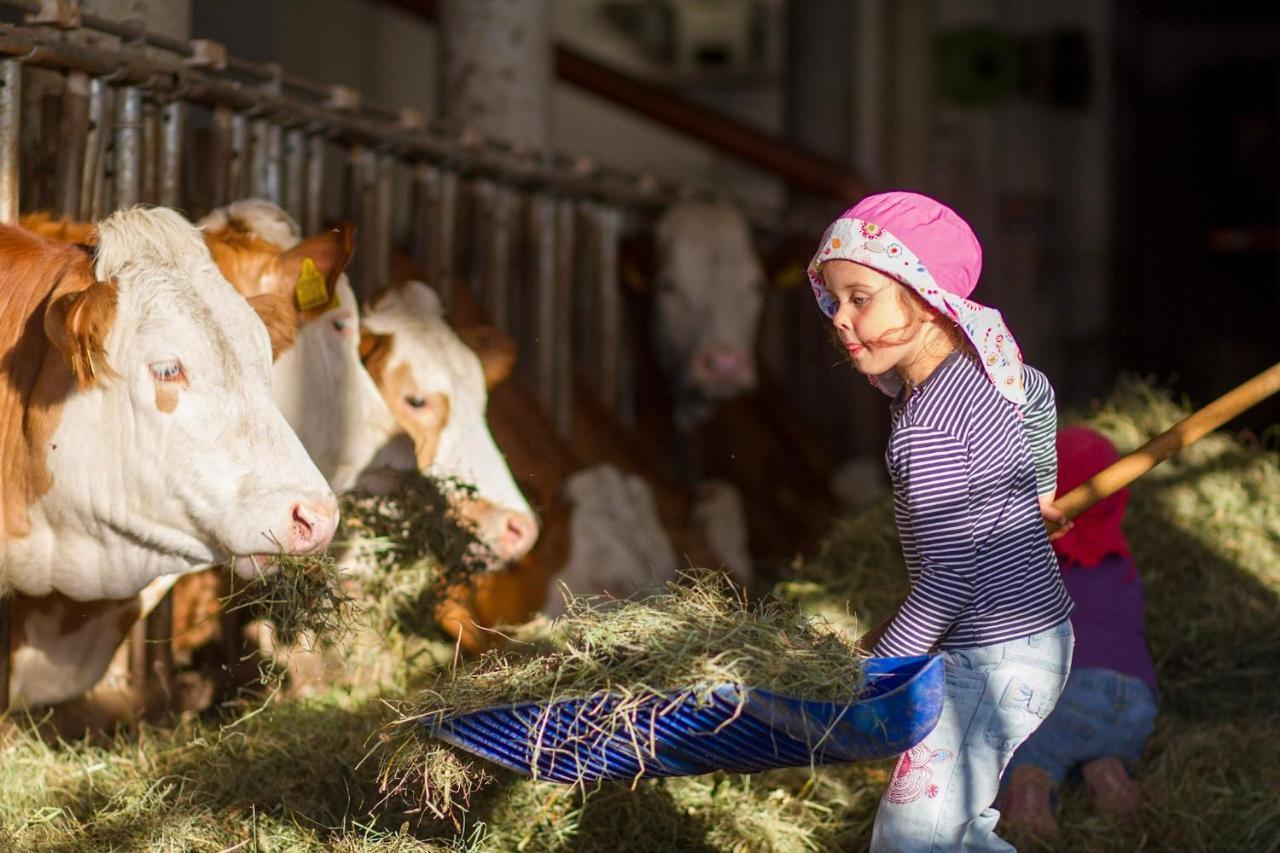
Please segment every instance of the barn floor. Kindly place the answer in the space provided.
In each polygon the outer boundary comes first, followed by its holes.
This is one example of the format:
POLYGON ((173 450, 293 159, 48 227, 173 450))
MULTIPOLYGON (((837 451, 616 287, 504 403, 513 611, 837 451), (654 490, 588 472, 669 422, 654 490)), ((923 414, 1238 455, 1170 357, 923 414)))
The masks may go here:
MULTIPOLYGON (((508 777, 497 780, 455 824, 406 813, 394 803, 379 803, 376 730, 390 714, 382 700, 395 698, 451 659, 452 649, 409 635, 384 638, 381 683, 332 688, 322 695, 229 710, 222 721, 187 721, 174 728, 143 727, 105 742, 45 743, 26 724, 10 723, 0 761, 0 847, 16 850, 567 850, 863 850, 889 765, 863 765, 740 776, 722 775, 603 787, 586 793, 508 777)), ((1162 717, 1141 771, 1147 798, 1140 821, 1114 825, 1093 817, 1077 789, 1063 797, 1063 834, 1052 844, 1027 843, 1024 850, 1277 850, 1280 844, 1280 631, 1280 466, 1275 448, 1215 435, 1136 485, 1129 515, 1129 533, 1147 587, 1149 635, 1162 683, 1162 717)), ((865 621, 877 619, 901 592, 902 572, 887 506, 838 522, 818 557, 778 585, 778 592, 844 623, 855 610, 865 621)), ((1145 385, 1128 383, 1087 419, 1127 451, 1176 418, 1180 408, 1145 385)), ((348 669, 368 673, 358 654, 348 669)))

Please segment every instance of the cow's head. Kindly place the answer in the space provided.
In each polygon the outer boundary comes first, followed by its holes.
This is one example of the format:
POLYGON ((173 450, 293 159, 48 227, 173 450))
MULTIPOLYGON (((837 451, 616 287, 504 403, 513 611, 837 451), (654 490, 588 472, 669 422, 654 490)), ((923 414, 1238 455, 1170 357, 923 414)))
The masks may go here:
POLYGON ((365 315, 361 327, 360 348, 364 363, 404 434, 381 451, 374 464, 456 478, 476 486, 477 496, 460 507, 461 514, 475 524, 480 535, 500 559, 509 560, 525 555, 537 539, 538 527, 531 510, 494 441, 486 423, 487 388, 506 377, 514 363, 514 344, 499 332, 486 326, 455 331, 446 323, 437 294, 425 284, 411 281, 383 295, 365 315))
POLYGON ((338 492, 353 487, 359 474, 398 429, 361 360, 359 352, 359 307, 344 271, 352 253, 354 229, 348 225, 303 240, 299 227, 285 211, 269 201, 248 199, 214 211, 199 222, 221 270, 271 326, 267 311, 276 306, 293 313, 297 337, 278 354, 272 373, 273 394, 278 405, 323 474, 338 492))
MULTIPOLYGON (((272 400, 270 389, 271 345, 262 321, 218 271, 198 231, 172 210, 135 208, 117 213, 97 225, 98 243, 91 270, 86 257, 82 276, 66 275, 52 294, 44 318, 44 330, 74 374, 77 390, 65 401, 47 458, 53 486, 45 499, 49 514, 61 514, 64 525, 82 524, 106 538, 113 534, 145 552, 178 555, 187 565, 169 565, 166 573, 232 556, 315 552, 326 548, 338 521, 336 499, 272 400)), ((68 564, 55 587, 76 597, 124 598, 146 585, 145 568, 121 566, 95 574, 68 564)), ((242 571, 253 566, 237 560, 242 571)))
POLYGON ((755 343, 763 301, 765 273, 752 244, 748 223, 734 207, 724 203, 690 202, 675 205, 664 214, 657 227, 656 313, 655 342, 664 369, 680 389, 679 396, 715 400, 727 399, 754 388, 756 381, 755 343))

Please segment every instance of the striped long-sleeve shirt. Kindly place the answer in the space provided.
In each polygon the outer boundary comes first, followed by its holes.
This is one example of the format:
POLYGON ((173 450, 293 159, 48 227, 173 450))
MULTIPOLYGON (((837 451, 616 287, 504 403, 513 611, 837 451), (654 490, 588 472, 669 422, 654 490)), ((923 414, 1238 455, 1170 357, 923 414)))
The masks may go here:
POLYGON ((1029 403, 1020 411, 997 391, 971 353, 954 352, 905 400, 892 404, 892 433, 886 457, 895 497, 895 515, 912 589, 873 652, 878 655, 906 655, 986 645, 1026 636, 1061 623, 1073 608, 1044 528, 1036 496, 1052 491, 1056 475, 1054 396, 1048 381, 1038 370, 1023 367, 1029 403))

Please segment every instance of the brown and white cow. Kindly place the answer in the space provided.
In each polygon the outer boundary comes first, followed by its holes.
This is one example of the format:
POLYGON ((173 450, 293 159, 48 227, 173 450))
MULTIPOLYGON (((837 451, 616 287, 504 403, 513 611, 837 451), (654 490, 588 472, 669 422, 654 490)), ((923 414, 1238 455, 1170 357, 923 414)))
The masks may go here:
POLYGON ((0 415, 5 421, 0 488, 3 499, 0 590, 34 596, 58 593, 76 600, 121 599, 135 595, 155 578, 235 556, 238 570, 252 572, 254 555, 315 552, 326 547, 337 525, 337 502, 270 396, 270 339, 263 324, 217 269, 197 230, 172 210, 137 208, 116 213, 97 225, 98 244, 93 253, 13 227, 0 227, 0 344, 6 381, 0 388, 0 415))
POLYGON ((371 469, 419 470, 441 477, 451 477, 474 485, 477 493, 460 508, 460 514, 474 523, 480 536, 502 562, 518 559, 528 552, 539 535, 537 522, 486 422, 488 389, 507 376, 514 363, 514 346, 492 327, 474 326, 454 330, 447 322, 437 293, 421 281, 409 281, 386 292, 367 309, 361 322, 360 347, 364 363, 402 432, 381 449, 370 465, 371 469))
MULTIPOLYGON (((57 593, 35 597, 18 594, 13 598, 11 700, 17 706, 45 705, 73 698, 94 685, 108 668, 116 649, 138 617, 149 612, 180 576, 176 572, 154 579, 139 595, 128 598, 78 601, 57 593)), ((332 290, 351 253, 351 235, 348 229, 338 229, 295 244, 292 253, 236 232, 202 235, 219 268, 266 326, 275 355, 300 347, 307 349, 309 358, 325 362, 342 360, 315 343, 314 329, 320 325, 334 326, 342 312, 299 310, 292 292, 303 258, 309 258, 332 290)), ((96 225, 54 219, 40 212, 22 217, 22 227, 59 240, 91 246, 99 242, 96 225)), ((346 337, 351 360, 368 387, 375 403, 381 402, 359 363, 354 337, 355 321, 346 337)), ((181 638, 189 645, 216 623, 198 626, 181 638)), ((348 385, 333 384, 330 396, 347 395, 348 385)), ((278 377, 278 361, 271 374, 274 386, 278 377)), ((332 470, 321 470, 326 479, 333 480, 332 470)))

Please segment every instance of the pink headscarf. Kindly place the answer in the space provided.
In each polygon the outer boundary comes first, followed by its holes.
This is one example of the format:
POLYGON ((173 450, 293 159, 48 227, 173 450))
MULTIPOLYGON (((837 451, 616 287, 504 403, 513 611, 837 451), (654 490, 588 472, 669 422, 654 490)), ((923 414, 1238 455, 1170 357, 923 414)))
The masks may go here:
MULTIPOLYGON (((953 320, 973 345, 987 375, 1006 398, 1019 405, 1026 404, 1021 352, 998 310, 968 300, 978 281, 982 263, 982 249, 970 226, 950 208, 925 195, 898 191, 869 196, 845 212, 828 228, 808 269, 812 289, 821 311, 833 319, 838 305, 819 276, 822 262, 835 259, 849 260, 877 270, 910 288, 939 313, 953 320)), ((871 378, 872 383, 891 396, 901 388, 900 379, 892 371, 871 378)))
MULTIPOLYGON (((1062 560, 1064 567, 1094 567, 1109 555, 1130 556, 1130 547, 1121 527, 1129 496, 1128 489, 1123 489, 1096 504, 1075 519, 1071 528, 1051 544, 1062 560)), ((1056 439, 1058 466, 1057 495, 1063 495, 1118 460, 1118 453, 1109 440, 1098 432, 1083 426, 1062 428, 1056 439)))

